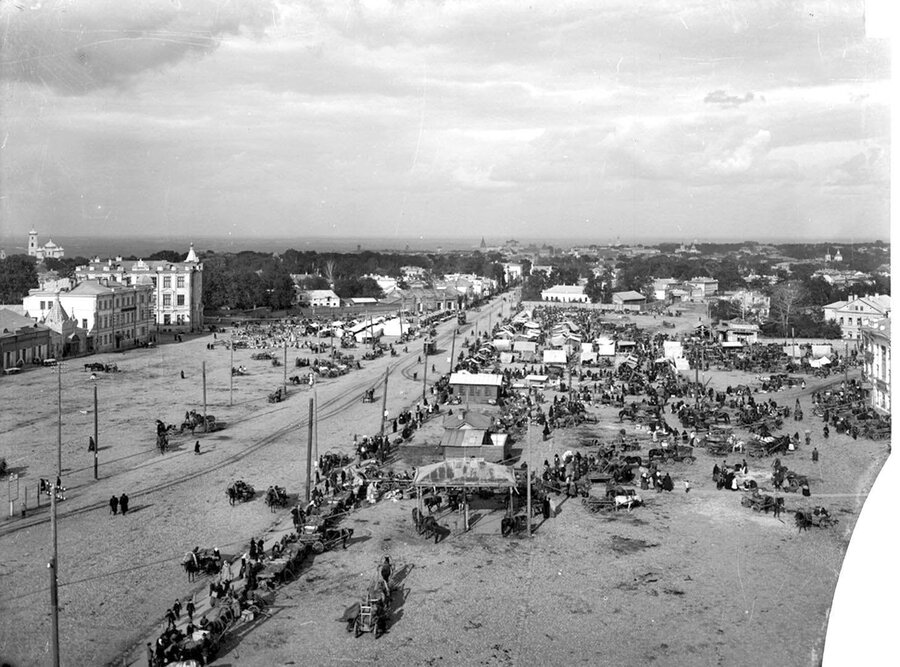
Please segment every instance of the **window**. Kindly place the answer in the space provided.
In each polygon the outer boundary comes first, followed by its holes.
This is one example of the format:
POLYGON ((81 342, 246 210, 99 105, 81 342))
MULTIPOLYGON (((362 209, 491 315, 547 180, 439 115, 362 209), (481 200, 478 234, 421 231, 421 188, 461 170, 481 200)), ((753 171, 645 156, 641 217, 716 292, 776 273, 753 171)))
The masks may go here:
POLYGON ((164 325, 168 325, 171 324, 171 315, 169 314, 164 314, 164 325))
POLYGON ((40 301, 40 309, 41 311, 45 310, 45 301, 40 301))
POLYGON ((185 296, 182 294, 178 294, 176 298, 176 302, 178 306, 184 306, 185 304, 185 296))
POLYGON ((170 307, 171 305, 171 295, 169 294, 164 294, 163 297, 163 306, 166 307, 170 307))
POLYGON ((82 319, 82 327, 83 329, 87 329, 88 327, 87 319, 82 319))
POLYGON ((163 279, 163 288, 171 288, 171 277, 166 275, 163 279))
POLYGON ((179 275, 176 279, 176 284, 178 288, 184 288, 185 286, 185 278, 183 275, 179 275))

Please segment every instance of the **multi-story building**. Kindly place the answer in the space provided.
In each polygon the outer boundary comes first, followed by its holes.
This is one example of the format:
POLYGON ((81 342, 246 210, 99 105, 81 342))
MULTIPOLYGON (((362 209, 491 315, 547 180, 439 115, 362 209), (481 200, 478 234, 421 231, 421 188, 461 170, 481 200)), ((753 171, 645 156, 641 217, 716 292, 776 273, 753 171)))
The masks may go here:
POLYGON ((889 316, 891 311, 890 296, 877 294, 858 297, 852 297, 847 301, 839 301, 823 306, 824 319, 836 321, 841 326, 843 338, 854 339, 859 339, 861 330, 863 326, 889 316))
POLYGON ((192 246, 183 262, 171 262, 164 260, 144 260, 128 261, 121 258, 102 260, 95 258, 88 265, 75 268, 75 277, 78 282, 95 280, 106 285, 149 285, 151 289, 151 313, 156 327, 195 331, 203 328, 202 273, 203 267, 192 246))
POLYGON ((890 318, 883 318, 861 327, 861 341, 864 363, 863 370, 864 378, 871 386, 870 394, 872 407, 877 411, 889 415, 891 411, 891 353, 890 318))
POLYGON ((128 348, 149 341, 154 320, 152 306, 152 285, 141 285, 103 284, 99 281, 81 281, 69 291, 54 291, 31 290, 22 303, 29 317, 39 321, 45 320, 58 304, 78 328, 86 331, 87 343, 83 350, 87 352, 102 352, 128 348))
POLYGON ((718 281, 710 277, 695 277, 684 282, 686 289, 690 290, 692 299, 697 299, 702 300, 707 298, 716 294, 718 290, 718 281))

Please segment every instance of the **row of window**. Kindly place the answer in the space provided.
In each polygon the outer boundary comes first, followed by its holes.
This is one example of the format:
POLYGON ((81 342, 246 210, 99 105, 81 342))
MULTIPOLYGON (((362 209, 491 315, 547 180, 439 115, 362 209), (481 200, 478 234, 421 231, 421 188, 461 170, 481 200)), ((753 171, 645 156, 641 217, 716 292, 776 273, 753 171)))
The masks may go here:
MULTIPOLYGON (((185 288, 185 276, 179 274, 176 278, 176 287, 181 288, 185 288)), ((171 283, 171 276, 163 276, 163 288, 171 288, 172 284, 171 283)))
MULTIPOLYGON (((163 294, 163 307, 171 307, 172 303, 172 294, 163 294)), ((181 294, 176 294, 176 306, 185 306, 185 295, 181 294)))
MULTIPOLYGON (((175 319, 175 324, 180 325, 188 323, 189 320, 188 317, 182 314, 178 314, 175 319)), ((167 313, 163 315, 163 324, 168 325, 173 324, 171 314, 167 313)))

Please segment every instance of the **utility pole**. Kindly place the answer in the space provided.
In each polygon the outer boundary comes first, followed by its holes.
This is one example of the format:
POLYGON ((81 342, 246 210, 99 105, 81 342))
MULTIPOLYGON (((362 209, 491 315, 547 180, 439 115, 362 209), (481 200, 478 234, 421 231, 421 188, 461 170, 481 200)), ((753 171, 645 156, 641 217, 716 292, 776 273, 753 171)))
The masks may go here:
POLYGON ((848 342, 845 338, 845 345, 843 365, 844 365, 844 381, 846 386, 848 375, 848 342))
POLYGON ((229 398, 229 406, 233 406, 233 388, 234 366, 234 338, 232 333, 230 348, 230 366, 231 370, 230 375, 229 398))
POLYGON ((528 394, 527 433, 526 450, 526 472, 527 480, 526 503, 526 519, 527 531, 529 538, 532 534, 532 490, 531 467, 531 442, 532 438, 531 413, 531 387, 529 387, 528 394))
POLYGON ((426 385, 428 366, 428 344, 427 339, 423 344, 423 360, 424 364, 423 377, 422 400, 424 405, 426 398, 426 385))
MULTIPOLYGON (((51 634, 50 642, 51 648, 51 666, 59 667, 60 663, 59 648, 58 607, 58 539, 57 516, 57 495, 60 491, 58 481, 52 481, 50 485, 51 505, 51 531, 52 553, 48 568, 50 572, 51 634)), ((58 457, 57 480, 61 480, 61 431, 62 414, 61 407, 61 364, 58 364, 58 418, 57 451, 58 457)))
POLYGON ((99 448, 98 425, 98 391, 97 386, 95 383, 93 387, 94 411, 94 479, 98 480, 98 452, 99 448))
POLYGON ((306 468, 306 498, 307 504, 311 499, 311 475, 312 453, 313 428, 314 414, 314 400, 310 396, 309 403, 308 434, 307 466, 306 468))
POLYGON ((207 404, 206 381, 206 363, 204 360, 202 363, 202 383, 203 405, 204 429, 204 433, 208 432, 207 413, 207 404))
POLYGON ((284 340, 283 365, 283 395, 286 396, 287 374, 287 339, 284 340))
POLYGON ((61 371, 62 363, 57 364, 58 389, 57 414, 58 418, 57 431, 58 457, 58 464, 57 469, 58 477, 61 477, 62 466, 61 461, 62 422, 62 411, 61 404, 62 400, 61 381, 61 371))
POLYGON ((455 363, 455 345, 456 333, 457 329, 454 328, 452 339, 451 347, 450 364, 449 373, 452 373, 455 363))
POLYGON ((388 385, 388 377, 390 370, 389 366, 385 371, 384 383, 383 388, 383 397, 381 415, 380 434, 383 438, 384 435, 384 428, 386 416, 387 389, 388 385))

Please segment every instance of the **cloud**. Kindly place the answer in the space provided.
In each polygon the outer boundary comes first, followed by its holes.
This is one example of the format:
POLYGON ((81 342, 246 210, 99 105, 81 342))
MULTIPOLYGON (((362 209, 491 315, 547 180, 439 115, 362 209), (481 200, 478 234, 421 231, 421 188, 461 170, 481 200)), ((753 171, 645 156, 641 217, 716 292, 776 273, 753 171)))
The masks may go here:
POLYGON ((736 107, 754 100, 754 94, 748 91, 743 97, 726 94, 724 90, 720 89, 708 93, 704 99, 704 103, 716 104, 724 108, 731 107, 736 107))
POLYGON ((63 94, 79 95, 98 88, 126 86, 137 74, 175 64, 188 57, 208 54, 216 49, 224 35, 246 32, 256 33, 273 18, 273 7, 269 1, 235 2, 223 0, 142 0, 131 2, 116 0, 98 0, 79 2, 57 0, 32 5, 5 3, 0 6, 0 17, 5 25, 0 44, 0 78, 38 83, 63 94))

